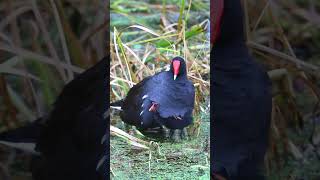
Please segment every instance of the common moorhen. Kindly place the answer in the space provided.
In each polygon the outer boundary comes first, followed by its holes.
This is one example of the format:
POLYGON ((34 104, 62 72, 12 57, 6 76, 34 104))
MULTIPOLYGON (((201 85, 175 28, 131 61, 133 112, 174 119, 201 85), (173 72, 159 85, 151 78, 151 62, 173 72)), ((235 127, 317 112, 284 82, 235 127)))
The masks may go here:
POLYGON ((97 64, 83 73, 77 76, 76 78, 66 85, 54 104, 53 109, 47 116, 41 118, 30 124, 23 127, 0 134, 0 139, 4 144, 23 146, 22 150, 27 148, 35 154, 31 164, 32 173, 34 180, 105 180, 109 179, 108 175, 109 169, 108 156, 108 149, 109 131, 106 111, 108 107, 107 82, 107 64, 108 58, 104 58, 97 64), (35 144, 28 148, 30 143, 35 144))
POLYGON ((250 55, 246 46, 245 41, 243 21, 243 14, 240 0, 215 0, 211 2, 211 11, 213 19, 212 35, 213 45, 211 53, 212 63, 212 94, 212 113, 213 111, 211 130, 212 134, 211 155, 212 174, 222 175, 228 179, 264 179, 263 168, 264 156, 267 148, 268 136, 271 114, 272 105, 271 84, 267 74, 253 59, 250 55))
POLYGON ((169 136, 175 140, 179 140, 186 137, 186 132, 185 127, 191 124, 193 120, 192 113, 194 107, 195 93, 193 84, 188 80, 185 60, 179 56, 172 59, 169 71, 164 71, 148 77, 144 79, 130 89, 125 99, 111 104, 112 108, 118 104, 121 108, 120 117, 124 122, 135 126, 143 132, 151 128, 161 127, 168 138, 169 136))

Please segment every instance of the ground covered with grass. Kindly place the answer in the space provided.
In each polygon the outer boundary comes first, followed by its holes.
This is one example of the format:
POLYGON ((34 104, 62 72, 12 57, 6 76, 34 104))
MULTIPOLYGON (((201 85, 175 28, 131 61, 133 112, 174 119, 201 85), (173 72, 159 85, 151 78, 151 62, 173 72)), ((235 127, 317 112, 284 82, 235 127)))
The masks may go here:
MULTIPOLYGON (((189 139, 176 143, 169 140, 162 140, 160 139, 156 140, 160 148, 155 148, 152 150, 144 150, 131 145, 126 141, 119 137, 115 136, 111 136, 110 147, 111 154, 110 159, 110 165, 112 169, 112 179, 198 179, 202 180, 206 179, 210 179, 209 173, 210 165, 210 159, 209 155, 210 149, 209 141, 210 129, 210 124, 209 113, 208 110, 201 113, 199 118, 201 123, 198 130, 196 131, 189 129, 190 134, 189 139)), ((144 140, 148 141, 155 140, 145 137, 144 140)))

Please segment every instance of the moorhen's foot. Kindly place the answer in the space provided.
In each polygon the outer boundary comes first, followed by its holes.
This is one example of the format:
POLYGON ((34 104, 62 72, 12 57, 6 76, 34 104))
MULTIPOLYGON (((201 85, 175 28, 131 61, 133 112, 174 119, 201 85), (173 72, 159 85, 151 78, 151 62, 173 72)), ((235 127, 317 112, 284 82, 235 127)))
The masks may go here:
POLYGON ((137 128, 136 127, 131 125, 125 124, 125 132, 132 136, 140 137, 141 136, 145 136, 140 132, 141 130, 137 128))
POLYGON ((162 126, 163 135, 165 138, 169 138, 170 136, 170 130, 164 126, 162 126))
POLYGON ((124 126, 125 130, 125 132, 126 132, 131 135, 134 135, 135 132, 134 131, 133 126, 126 124, 124 124, 125 128, 124 126))
POLYGON ((188 140, 188 134, 186 128, 180 129, 170 129, 164 128, 164 136, 167 138, 169 138, 175 142, 180 142, 182 140, 188 140))

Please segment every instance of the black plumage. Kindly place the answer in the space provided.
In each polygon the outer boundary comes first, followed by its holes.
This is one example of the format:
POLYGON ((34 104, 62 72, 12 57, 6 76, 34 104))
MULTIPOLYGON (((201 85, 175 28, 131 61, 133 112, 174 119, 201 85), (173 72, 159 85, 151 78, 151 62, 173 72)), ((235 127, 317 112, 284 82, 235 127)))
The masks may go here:
POLYGON ((264 156, 267 148, 268 136, 271 114, 272 105, 271 84, 267 74, 251 57, 246 46, 243 28, 243 18, 240 0, 219 0, 215 3, 224 3, 223 5, 219 4, 212 4, 212 7, 224 7, 221 22, 220 34, 216 39, 211 52, 212 64, 212 94, 212 110, 213 114, 212 129, 212 143, 211 154, 212 172, 228 176, 228 179, 264 179, 263 172, 263 168, 264 156))
POLYGON ((108 123, 106 114, 108 101, 107 90, 107 58, 105 58, 97 64, 78 76, 64 87, 64 88, 53 106, 53 110, 45 117, 43 117, 31 124, 24 127, 1 134, 0 139, 4 141, 13 142, 34 142, 36 146, 34 150, 40 154, 34 156, 31 167, 34 180, 87 180, 91 179, 98 180, 103 180, 108 179, 109 166, 107 153, 109 153, 107 143, 109 136, 108 123))
MULTIPOLYGON (((122 111, 120 112, 120 116, 123 121, 136 127, 143 130, 145 129, 164 126, 170 129, 182 129, 192 123, 192 113, 194 106, 195 93, 193 84, 188 80, 187 75, 186 64, 183 58, 177 57, 172 59, 170 70, 161 72, 144 79, 130 89, 125 99, 124 99, 117 104, 121 106, 122 111), (179 63, 179 70, 176 70, 177 76, 174 81, 174 63, 179 63)), ((115 103, 110 105, 116 105, 115 103)))

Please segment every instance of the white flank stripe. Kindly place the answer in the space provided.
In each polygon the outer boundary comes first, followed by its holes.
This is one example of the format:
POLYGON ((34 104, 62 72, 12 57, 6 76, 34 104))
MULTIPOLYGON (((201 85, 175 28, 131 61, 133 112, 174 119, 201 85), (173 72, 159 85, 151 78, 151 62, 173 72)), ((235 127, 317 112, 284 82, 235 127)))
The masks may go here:
POLYGON ((110 106, 110 108, 122 111, 122 108, 119 106, 110 106))
POLYGON ((141 98, 144 99, 148 97, 148 95, 145 95, 141 98))

